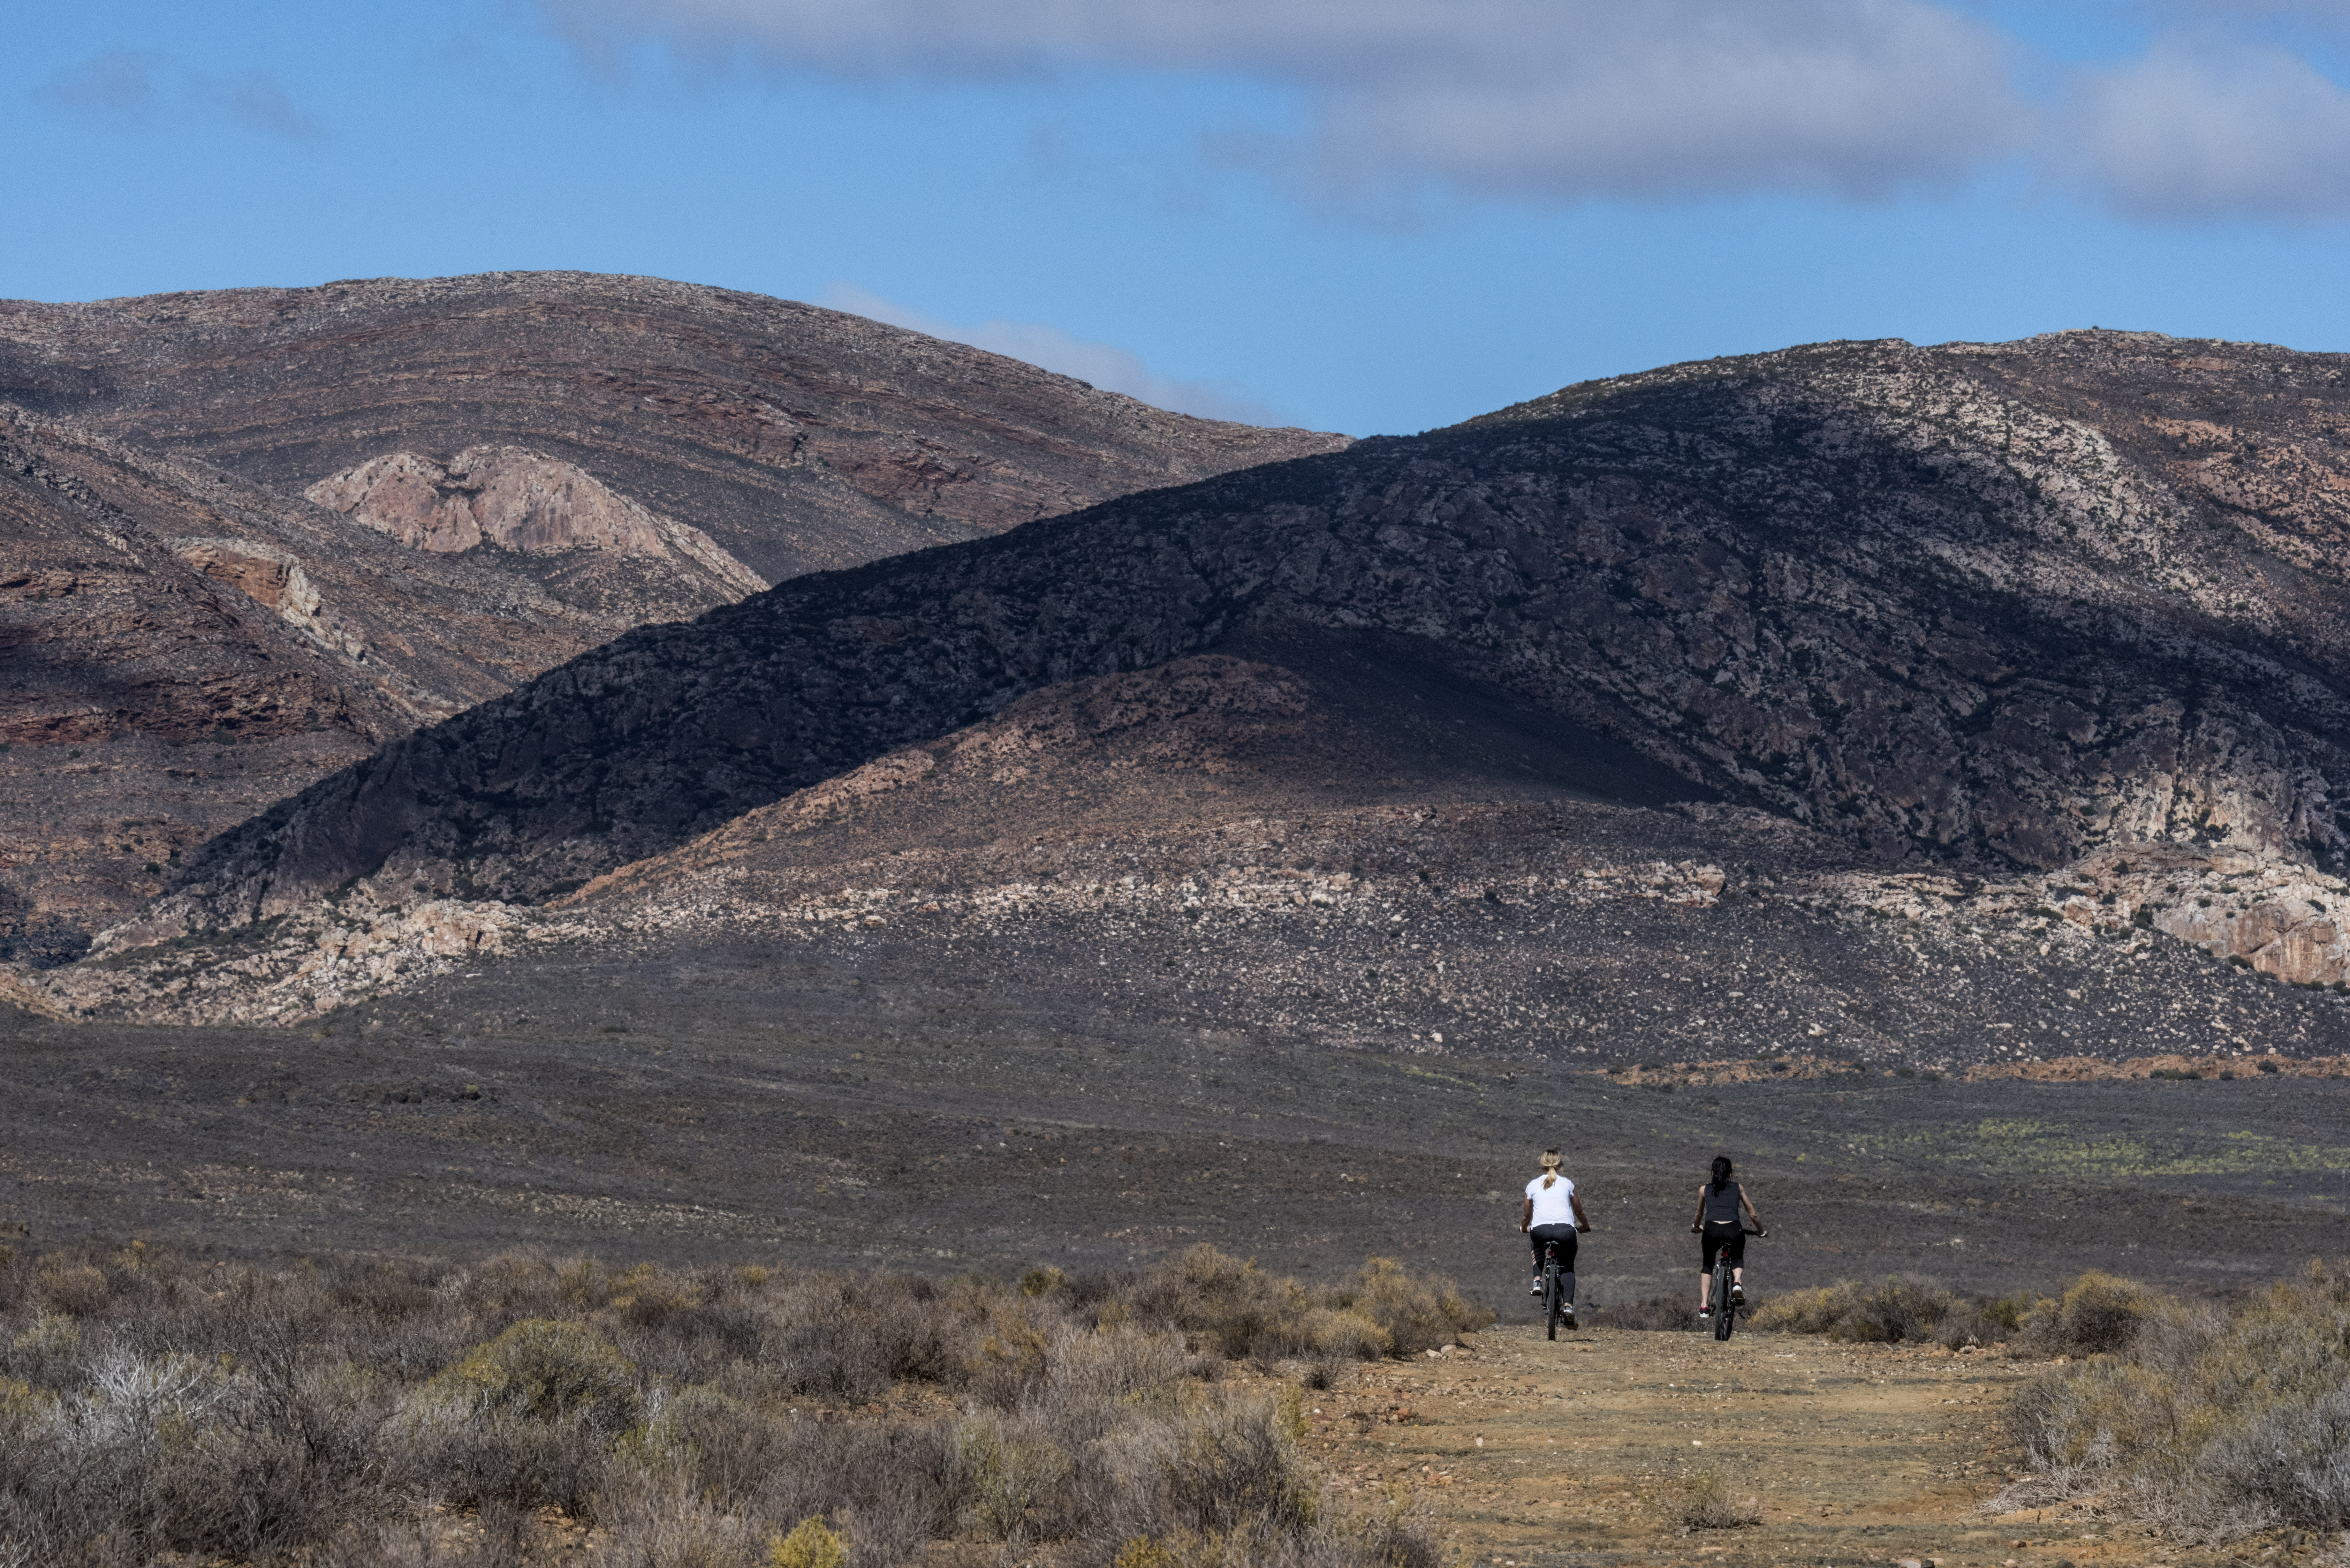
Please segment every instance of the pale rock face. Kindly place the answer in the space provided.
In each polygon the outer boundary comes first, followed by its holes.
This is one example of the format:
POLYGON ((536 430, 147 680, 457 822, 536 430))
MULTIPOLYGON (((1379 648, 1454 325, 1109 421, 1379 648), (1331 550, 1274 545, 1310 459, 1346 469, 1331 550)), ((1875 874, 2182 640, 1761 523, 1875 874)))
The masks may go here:
POLYGON ((323 597, 293 555, 276 546, 243 538, 199 537, 171 540, 172 551, 181 561, 210 578, 228 584, 277 615, 279 618, 343 653, 363 659, 367 652, 364 639, 324 612, 323 597))
POLYGON ((764 590, 767 582, 697 529, 660 515, 613 490, 576 466, 518 447, 474 446, 444 462, 406 451, 380 456, 309 486, 307 498, 390 535, 407 546, 442 554, 460 554, 486 543, 527 555, 586 548, 637 556, 691 560, 742 596, 764 590))
POLYGON ((1956 926, 2010 932, 2051 941, 2089 938, 2109 942, 2130 938, 2135 930, 2159 931, 2240 966, 2295 985, 2335 986, 2350 980, 2350 881, 2273 854, 2209 854, 2164 842, 2139 842, 2101 851, 2052 873, 2025 879, 1981 879, 1948 873, 1836 873, 1791 895, 1798 904, 1814 899, 1929 928, 1956 926))

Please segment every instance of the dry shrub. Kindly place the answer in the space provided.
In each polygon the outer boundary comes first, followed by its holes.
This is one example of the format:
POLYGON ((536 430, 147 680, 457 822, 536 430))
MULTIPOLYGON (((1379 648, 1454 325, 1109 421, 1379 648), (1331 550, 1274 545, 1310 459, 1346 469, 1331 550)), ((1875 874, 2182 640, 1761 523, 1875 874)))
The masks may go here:
POLYGON ((1762 1517, 1758 1497, 1739 1498, 1719 1473, 1708 1469, 1688 1480, 1666 1505, 1671 1520, 1684 1529, 1692 1531, 1743 1528, 1759 1524, 1762 1517))
POLYGON ((1955 1305, 1951 1293, 1932 1280, 1913 1276, 1890 1276, 1873 1283, 1852 1282, 1777 1296, 1753 1311, 1752 1327, 1804 1334, 1818 1334, 1840 1341, 1880 1342, 1921 1341, 1930 1338, 1955 1305))
POLYGON ((1350 1288, 1333 1295, 1331 1303, 1367 1319, 1385 1334, 1390 1353, 1405 1356, 1457 1343, 1459 1334, 1489 1326, 1496 1316, 1491 1310, 1467 1303, 1450 1280, 1411 1274, 1393 1259, 1367 1259, 1350 1288))
POLYGON ((104 1271, 88 1263, 79 1263, 59 1255, 45 1260, 37 1276, 37 1290, 54 1313, 78 1318, 93 1317, 106 1311, 111 1289, 104 1271))
POLYGON ((2060 1303, 2049 1315, 2059 1326, 2069 1321, 2095 1342, 2120 1345, 2046 1377, 2017 1397, 2009 1419, 2038 1474, 2018 1493, 2045 1500, 2095 1494, 2186 1539, 2217 1542, 2282 1526, 2330 1532, 2350 1527, 2350 1282, 2317 1270, 2306 1280, 2281 1286, 2230 1311, 2191 1308, 2103 1278, 2075 1287, 2081 1311, 2068 1321, 2060 1303))
POLYGON ((515 1324, 433 1379, 433 1390, 488 1413, 549 1424, 578 1418, 590 1428, 614 1436, 637 1423, 640 1407, 635 1367, 617 1348, 583 1324, 535 1317, 515 1324))
POLYGON ((423 1262, 184 1270, 133 1247, 52 1256, 0 1268, 0 1538, 62 1568, 140 1568, 159 1560, 508 1568, 543 1556, 530 1511, 551 1503, 598 1524, 602 1561, 636 1568, 751 1568, 814 1520, 853 1564, 916 1562, 956 1532, 1069 1563, 1108 1563, 1131 1542, 1175 1565, 1434 1568, 1435 1551, 1410 1519, 1349 1520, 1332 1508, 1297 1449, 1297 1404, 1238 1396, 1216 1382, 1225 1355, 1307 1356, 1326 1384, 1358 1357, 1420 1348, 1487 1321, 1449 1286, 1375 1260, 1339 1289, 1319 1293, 1204 1248, 1144 1273, 1071 1278, 1043 1269, 1014 1282, 754 1270, 604 1269, 591 1262, 502 1257, 463 1270, 423 1262))
POLYGON ((2016 1299, 1961 1297, 1923 1276, 1903 1275, 1871 1282, 1849 1282, 1777 1295, 1753 1308, 1752 1326, 1759 1329, 1824 1335, 1836 1341, 1877 1343, 1939 1343, 1950 1348, 2002 1343, 2014 1335, 2022 1321, 2024 1303, 2016 1299))
POLYGON ((763 1555, 753 1522, 738 1513, 724 1511, 672 1480, 664 1483, 625 1485, 606 1492, 599 1501, 599 1515, 608 1531, 591 1560, 598 1568, 751 1568, 763 1555))
POLYGON ((857 1278, 818 1273, 763 1293, 765 1323, 755 1355, 792 1392, 820 1397, 868 1401, 905 1379, 956 1386, 967 1374, 967 1348, 951 1311, 939 1302, 928 1281, 883 1275, 857 1278))
POLYGON ((2144 1286, 2100 1272, 2085 1273, 2056 1300, 2041 1302, 2023 1321, 2022 1346, 2039 1354, 2078 1355, 2116 1353, 2126 1349, 2147 1324, 2165 1313, 2165 1303, 2144 1286))
POLYGON ((1126 1309, 1145 1324, 1173 1326, 1229 1359, 1299 1356, 1370 1359, 1385 1355, 1408 1355, 1455 1341, 1459 1334, 1490 1325, 1494 1314, 1464 1301, 1450 1281, 1409 1274, 1392 1260, 1370 1258, 1349 1283, 1316 1296, 1291 1280, 1275 1278, 1203 1242, 1144 1275, 1116 1294, 1101 1310, 1114 1319, 1113 1307, 1126 1309))

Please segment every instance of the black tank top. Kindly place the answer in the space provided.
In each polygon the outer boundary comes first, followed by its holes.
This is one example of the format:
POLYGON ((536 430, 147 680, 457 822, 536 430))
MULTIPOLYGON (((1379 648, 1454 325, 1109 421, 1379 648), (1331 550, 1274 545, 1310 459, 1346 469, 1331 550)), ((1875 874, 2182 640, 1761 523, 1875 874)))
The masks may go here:
POLYGON ((1741 1221, 1740 1208, 1742 1195, 1740 1184, 1731 1181, 1719 1190, 1708 1186, 1704 1200, 1704 1219, 1708 1225, 1738 1225, 1741 1221))

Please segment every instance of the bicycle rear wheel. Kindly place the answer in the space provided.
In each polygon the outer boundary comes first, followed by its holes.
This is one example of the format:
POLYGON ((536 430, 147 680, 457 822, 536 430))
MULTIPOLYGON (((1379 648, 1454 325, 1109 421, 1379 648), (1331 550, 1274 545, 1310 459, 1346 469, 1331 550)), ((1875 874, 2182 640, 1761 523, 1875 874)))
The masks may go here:
POLYGON ((1546 1260, 1544 1273, 1544 1310, 1547 1338, 1555 1341, 1557 1336, 1563 1302, 1563 1285, 1555 1256, 1546 1260))
POLYGON ((1713 1276, 1714 1335, 1717 1341, 1727 1341, 1731 1337, 1737 1310, 1732 1298, 1732 1272, 1726 1262, 1717 1264, 1713 1276))

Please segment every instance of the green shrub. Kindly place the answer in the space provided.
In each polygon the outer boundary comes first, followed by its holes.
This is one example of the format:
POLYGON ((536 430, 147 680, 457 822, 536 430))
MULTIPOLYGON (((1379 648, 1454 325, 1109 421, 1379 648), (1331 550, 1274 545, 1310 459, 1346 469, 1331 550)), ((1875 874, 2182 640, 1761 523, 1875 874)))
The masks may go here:
POLYGON ((846 1542, 818 1518, 811 1517, 801 1521, 791 1532, 772 1542, 765 1559, 769 1568, 847 1568, 848 1557, 846 1542))

